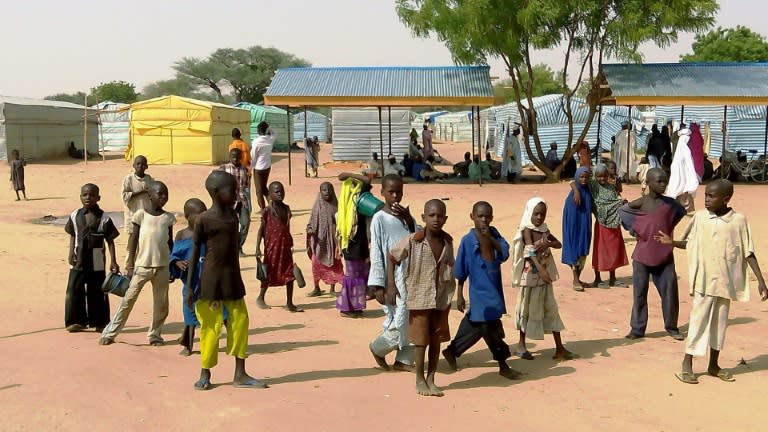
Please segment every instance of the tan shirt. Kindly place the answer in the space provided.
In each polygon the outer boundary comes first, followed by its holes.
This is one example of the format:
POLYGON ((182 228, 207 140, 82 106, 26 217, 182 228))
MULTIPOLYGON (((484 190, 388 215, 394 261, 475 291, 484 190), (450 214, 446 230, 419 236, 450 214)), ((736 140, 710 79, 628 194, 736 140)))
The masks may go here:
POLYGON ((393 248, 389 252, 390 257, 396 262, 406 266, 405 273, 407 292, 407 309, 412 310, 421 310, 432 309, 445 310, 450 308, 456 285, 453 268, 455 263, 453 244, 451 237, 446 234, 444 245, 440 258, 436 261, 429 244, 425 238, 425 231, 421 230, 403 239, 393 248), (407 262, 403 261, 408 258, 407 262))
POLYGON ((688 241, 686 245, 689 269, 690 294, 697 293, 734 300, 749 301, 749 280, 747 276, 747 258, 754 253, 751 230, 745 216, 732 210, 720 217, 706 210, 696 212, 683 237, 688 241))
POLYGON ((135 213, 139 210, 143 210, 149 207, 149 195, 147 191, 149 183, 153 180, 151 176, 146 173, 143 178, 137 177, 134 172, 126 176, 123 181, 122 192, 122 199, 124 203, 124 216, 125 230, 128 234, 132 233, 133 228, 131 222, 135 213))
POLYGON ((175 216, 167 211, 157 216, 152 215, 140 209, 133 216, 132 222, 140 226, 140 230, 138 242, 138 249, 136 253, 135 264, 136 267, 164 267, 169 265, 169 259, 170 251, 169 244, 170 228, 175 224, 176 220, 175 216))

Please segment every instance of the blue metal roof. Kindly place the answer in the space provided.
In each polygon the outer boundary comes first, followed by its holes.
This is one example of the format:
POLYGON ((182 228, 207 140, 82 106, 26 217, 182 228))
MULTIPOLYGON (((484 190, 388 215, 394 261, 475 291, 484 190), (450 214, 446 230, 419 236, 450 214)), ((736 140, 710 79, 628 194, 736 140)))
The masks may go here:
POLYGON ((488 66, 454 66, 412 67, 334 67, 282 68, 277 71, 265 95, 266 103, 277 105, 319 105, 396 106, 457 105, 491 105, 493 98, 493 94, 488 66))
POLYGON ((648 105, 665 104, 710 105, 724 104, 735 105, 751 105, 768 103, 768 63, 660 63, 658 64, 603 64, 603 71, 616 104, 623 105, 648 105))

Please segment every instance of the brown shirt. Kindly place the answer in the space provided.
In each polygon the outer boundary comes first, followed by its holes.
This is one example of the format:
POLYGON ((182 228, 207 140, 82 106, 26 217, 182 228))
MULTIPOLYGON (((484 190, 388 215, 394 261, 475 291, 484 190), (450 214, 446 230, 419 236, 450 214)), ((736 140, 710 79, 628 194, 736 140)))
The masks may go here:
POLYGON ((193 237, 193 242, 206 245, 206 253, 200 279, 200 298, 204 300, 239 300, 245 296, 245 289, 241 274, 239 260, 239 225, 237 215, 233 209, 227 209, 227 213, 223 217, 217 215, 210 210, 204 212, 197 217, 193 237))
POLYGON ((428 242, 425 238, 426 232, 422 229, 400 241, 396 246, 389 251, 390 257, 396 262, 406 266, 405 272, 407 292, 407 299, 406 303, 409 310, 418 310, 433 309, 444 310, 449 309, 456 285, 453 272, 455 262, 452 238, 445 233, 443 249, 439 259, 435 260, 434 255, 428 242), (402 262, 409 257, 407 263, 402 262))

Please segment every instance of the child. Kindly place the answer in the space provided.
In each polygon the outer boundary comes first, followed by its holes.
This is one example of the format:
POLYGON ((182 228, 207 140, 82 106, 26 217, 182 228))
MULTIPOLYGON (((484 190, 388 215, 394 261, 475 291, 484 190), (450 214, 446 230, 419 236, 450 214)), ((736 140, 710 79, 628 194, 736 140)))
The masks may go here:
POLYGON ((153 305, 152 322, 148 332, 149 343, 153 346, 163 346, 162 327, 168 314, 169 262, 170 252, 173 248, 173 226, 177 219, 171 213, 162 209, 168 200, 168 188, 163 182, 153 181, 148 188, 149 205, 146 210, 138 209, 132 219, 133 230, 129 242, 126 270, 131 278, 130 285, 112 320, 103 331, 99 343, 103 345, 113 344, 115 338, 125 325, 128 317, 144 285, 151 281, 153 289, 153 305))
POLYGON ((473 204, 471 218, 475 226, 462 238, 456 258, 454 273, 458 282, 457 309, 461 312, 465 312, 466 302, 463 292, 464 283, 469 277, 470 283, 470 306, 462 320, 456 335, 452 341, 442 353, 452 370, 457 370, 457 359, 482 338, 486 343, 499 367, 499 374, 508 379, 518 379, 522 375, 509 367, 506 361, 511 355, 509 347, 504 340, 504 331, 501 318, 506 312, 500 265, 509 258, 509 244, 491 224, 493 220, 493 208, 488 202, 480 201, 473 204))
POLYGON ((408 330, 407 289, 405 285, 404 268, 398 267, 395 271, 395 286, 399 294, 393 306, 386 303, 384 296, 387 284, 386 265, 388 252, 403 239, 416 230, 416 224, 408 208, 400 205, 403 195, 403 180, 399 176, 389 175, 382 179, 381 193, 386 205, 372 217, 370 242, 371 254, 371 266, 368 281, 369 287, 375 291, 376 298, 383 307, 385 314, 382 333, 369 344, 369 348, 377 364, 384 370, 391 370, 384 356, 397 349, 393 370, 411 372, 414 370, 412 348, 409 344, 407 335, 408 330))
POLYGON ((661 299, 665 330, 673 339, 681 341, 685 338, 680 333, 678 327, 679 304, 677 279, 672 246, 659 243, 654 238, 659 232, 672 233, 675 227, 687 212, 675 199, 663 196, 668 180, 666 173, 658 167, 648 170, 647 179, 649 194, 619 208, 619 215, 622 225, 638 240, 632 256, 633 260, 633 305, 631 319, 631 330, 625 337, 632 340, 644 337, 647 325, 648 315, 647 297, 649 285, 649 278, 653 278, 661 299))
POLYGON ((193 247, 188 270, 187 287, 194 287, 202 248, 205 247, 205 263, 200 274, 199 298, 195 297, 193 290, 187 290, 185 299, 188 306, 194 305, 196 314, 201 323, 200 346, 202 368, 199 379, 194 385, 195 390, 208 390, 211 386, 211 368, 217 365, 221 326, 226 322, 227 334, 227 354, 235 356, 235 369, 232 386, 243 388, 267 388, 266 384, 248 375, 245 369, 245 360, 247 356, 249 319, 247 306, 244 300, 245 288, 242 280, 238 255, 239 239, 238 216, 233 207, 237 198, 237 185, 235 177, 223 171, 213 171, 206 180, 205 186, 213 201, 212 209, 200 213, 194 224, 193 247), (227 311, 229 315, 228 320, 224 315, 227 311))
POLYGON ((533 360, 533 356, 526 348, 526 335, 532 339, 543 340, 545 333, 552 333, 556 346, 553 359, 560 361, 572 360, 576 356, 563 346, 560 333, 565 328, 559 313, 552 285, 559 276, 550 248, 559 249, 563 246, 550 232, 545 222, 547 206, 543 198, 531 198, 527 203, 517 232, 513 241, 513 285, 520 287, 515 315, 517 328, 519 332, 519 339, 515 355, 527 360, 533 360))
POLYGON ((455 280, 453 276, 453 267, 455 263, 452 238, 442 229, 447 219, 445 203, 433 198, 425 204, 422 219, 426 227, 400 241, 389 253, 390 264, 387 269, 387 304, 394 306, 396 302, 397 291, 395 283, 395 266, 403 266, 408 290, 407 305, 409 313, 409 341, 415 345, 416 385, 417 392, 424 396, 443 396, 443 391, 433 382, 439 358, 441 342, 450 342, 448 317, 455 288, 455 280), (427 376, 424 375, 424 358, 429 346, 427 376))
POLYGON ((319 287, 319 281, 322 280, 330 285, 330 293, 335 295, 335 285, 341 282, 343 277, 343 268, 340 257, 340 253, 336 238, 336 223, 335 219, 338 208, 338 201, 332 183, 325 182, 320 185, 320 190, 312 209, 306 231, 307 235, 307 250, 312 263, 314 289, 308 296, 318 296, 323 294, 319 287))
POLYGON ((616 162, 612 160, 608 160, 606 163, 608 171, 608 184, 613 185, 618 195, 620 195, 623 191, 623 183, 621 178, 617 174, 617 167, 616 162))
POLYGON ((577 168, 574 178, 573 188, 578 191, 578 195, 572 190, 564 202, 562 223, 563 239, 563 249, 561 261, 571 267, 573 277, 572 286, 575 291, 583 292, 589 284, 580 280, 589 251, 591 239, 591 229, 592 197, 587 186, 589 181, 590 175, 589 167, 584 166, 577 168))
POLYGON ((291 312, 303 312, 303 310, 296 307, 293 302, 294 270, 294 261, 292 256, 293 240, 290 230, 290 220, 292 216, 290 207, 284 203, 285 192, 282 183, 275 181, 268 186, 268 204, 261 214, 261 224, 257 235, 256 248, 256 256, 259 260, 262 255, 261 243, 264 239, 264 262, 268 269, 268 281, 262 281, 259 295, 257 299, 257 306, 262 309, 270 309, 264 300, 268 287, 280 286, 285 285, 287 300, 285 308, 291 312))
POLYGON ((242 248, 249 232, 251 212, 249 194, 249 185, 250 179, 248 170, 241 164, 242 156, 242 151, 238 148, 234 148, 229 151, 230 162, 219 167, 219 170, 224 171, 236 177, 237 189, 235 208, 236 213, 238 214, 240 231, 240 242, 239 256, 245 256, 242 248))
POLYGON ((98 186, 88 183, 81 187, 80 199, 83 207, 72 212, 64 229, 70 236, 68 261, 71 267, 67 287, 65 305, 65 327, 68 332, 78 332, 90 327, 100 332, 109 321, 109 305, 108 294, 102 291, 102 285, 105 279, 105 264, 104 243, 106 242, 110 255, 110 272, 119 273, 115 252, 114 239, 120 235, 111 219, 99 206, 100 196, 98 186))
POLYGON ((651 166, 650 167, 649 161, 647 157, 642 157, 638 166, 637 172, 637 176, 638 180, 641 184, 641 195, 644 196, 647 194, 647 184, 646 180, 647 176, 647 173, 651 166))
POLYGON ((379 158, 377 152, 372 152, 372 159, 368 160, 367 164, 367 168, 363 169, 363 174, 367 175, 370 180, 381 176, 383 171, 383 167, 379 158))
POLYGON ((341 290, 336 301, 336 308, 343 317, 354 318, 361 317, 366 307, 366 302, 370 261, 370 255, 368 237, 368 223, 370 219, 363 214, 359 212, 356 205, 360 194, 371 190, 371 186, 368 178, 358 174, 343 173, 339 175, 339 180, 343 182, 336 217, 338 244, 345 261, 345 273, 341 283, 341 290))
POLYGON ((148 191, 149 185, 153 180, 151 176, 145 172, 148 167, 147 159, 143 154, 135 157, 133 164, 134 172, 126 176, 123 181, 122 192, 122 198, 124 205, 124 219, 125 231, 129 238, 133 231, 133 225, 131 222, 135 213, 139 210, 146 210, 149 206, 149 198, 148 191))
POLYGON ((758 290, 762 301, 768 300, 768 290, 755 255, 750 226, 745 216, 734 211, 728 204, 733 195, 733 185, 729 180, 719 179, 707 185, 705 192, 705 211, 700 211, 695 214, 681 241, 673 241, 670 235, 660 230, 656 238, 659 242, 687 250, 690 278, 690 293, 694 298, 689 323, 689 329, 682 369, 676 376, 680 381, 690 384, 698 384, 692 368, 693 356, 704 356, 709 346, 710 359, 707 373, 724 381, 734 381, 733 375, 719 366, 718 359, 724 343, 731 300, 749 301, 749 280, 747 276, 747 264, 751 268, 758 282, 758 290))
MULTIPOLYGON (((600 286, 603 282, 600 276, 601 271, 609 271, 608 287, 625 286, 616 280, 616 269, 628 265, 628 261, 618 213, 619 208, 626 202, 620 198, 615 188, 609 181, 609 170, 606 165, 596 165, 594 173, 595 178, 588 181, 587 186, 592 198, 592 210, 595 216, 594 233, 594 243, 592 257, 592 264, 595 274, 595 281, 588 286, 593 287, 600 286)), ((571 182, 571 187, 575 196, 580 196, 579 189, 571 182)))
MULTIPOLYGON (((182 295, 182 308, 185 326, 184 332, 179 340, 180 345, 184 347, 179 355, 191 356, 194 338, 195 327, 199 326, 199 322, 192 307, 188 306, 186 302, 187 292, 191 290, 195 298, 199 297, 199 286, 201 266, 197 266, 197 273, 190 279, 187 273, 190 263, 193 246, 193 234, 197 217, 207 209, 204 203, 195 197, 186 201, 184 205, 184 216, 188 223, 187 228, 180 230, 176 236, 171 254, 169 270, 172 280, 181 279, 183 284, 182 295), (186 284, 189 279, 193 283, 190 285, 186 284)), ((199 252, 201 262, 205 256, 205 245, 201 245, 199 252)))
POLYGON ((15 149, 12 152, 12 159, 10 163, 10 180, 17 197, 15 201, 20 201, 19 191, 21 191, 26 202, 27 198, 25 188, 25 172, 26 160, 20 158, 19 150, 15 149))

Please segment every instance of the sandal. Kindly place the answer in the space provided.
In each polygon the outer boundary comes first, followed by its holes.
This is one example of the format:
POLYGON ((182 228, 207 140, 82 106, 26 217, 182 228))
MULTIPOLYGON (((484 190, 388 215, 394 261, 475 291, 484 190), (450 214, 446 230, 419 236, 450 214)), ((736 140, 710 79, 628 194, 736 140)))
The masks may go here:
POLYGON ((585 290, 583 285, 573 285, 573 290, 579 292, 584 292, 584 290, 585 290))
POLYGON ((727 382, 733 382, 736 380, 735 379, 731 373, 725 370, 720 370, 717 374, 713 374, 708 372, 709 375, 720 379, 721 380, 727 382))
POLYGON ((697 384, 699 383, 694 373, 685 371, 682 371, 674 374, 681 382, 688 384, 697 384))
POLYGON ((514 352, 513 354, 518 357, 525 360, 534 360, 534 358, 532 354, 528 351, 527 350, 523 352, 514 352))

